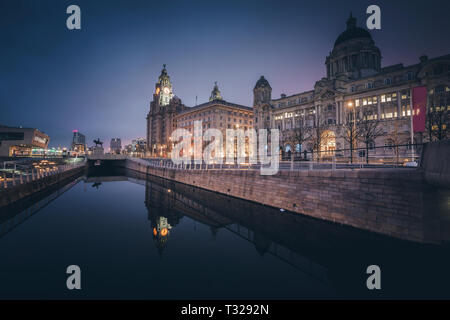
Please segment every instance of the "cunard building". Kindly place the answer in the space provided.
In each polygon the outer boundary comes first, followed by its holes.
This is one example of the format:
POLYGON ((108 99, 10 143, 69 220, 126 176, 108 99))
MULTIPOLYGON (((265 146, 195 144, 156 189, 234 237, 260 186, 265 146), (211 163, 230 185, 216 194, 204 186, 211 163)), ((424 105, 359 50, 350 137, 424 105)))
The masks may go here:
POLYGON ((278 128, 280 132, 282 152, 320 150, 322 154, 327 153, 334 154, 334 150, 350 148, 349 130, 362 119, 377 122, 376 132, 368 141, 361 141, 360 137, 354 139, 354 147, 364 147, 366 142, 371 155, 385 154, 393 151, 393 146, 397 144, 410 144, 412 138, 415 143, 443 138, 447 137, 450 108, 450 55, 429 59, 425 56, 421 56, 416 64, 408 66, 399 64, 381 67, 382 54, 368 31, 357 26, 356 19, 350 15, 347 24, 346 30, 337 37, 332 50, 325 60, 327 76, 316 82, 312 90, 288 96, 282 94, 279 99, 272 99, 271 94, 272 88, 267 80, 263 77, 258 80, 254 88, 254 118, 255 128, 278 128), (419 86, 426 86, 428 93, 426 127, 425 132, 418 132, 411 135, 412 89, 419 86))

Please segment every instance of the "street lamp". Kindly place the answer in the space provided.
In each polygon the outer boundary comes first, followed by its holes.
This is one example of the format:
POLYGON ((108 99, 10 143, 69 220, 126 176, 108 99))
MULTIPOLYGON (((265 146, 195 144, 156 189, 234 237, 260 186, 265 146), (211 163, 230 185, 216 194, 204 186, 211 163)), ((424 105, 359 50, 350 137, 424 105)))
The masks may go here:
POLYGON ((347 107, 352 109, 353 114, 351 134, 350 135, 350 157, 351 165, 353 162, 353 153, 354 141, 356 133, 356 125, 355 121, 356 119, 355 108, 352 101, 350 101, 347 103, 347 107))

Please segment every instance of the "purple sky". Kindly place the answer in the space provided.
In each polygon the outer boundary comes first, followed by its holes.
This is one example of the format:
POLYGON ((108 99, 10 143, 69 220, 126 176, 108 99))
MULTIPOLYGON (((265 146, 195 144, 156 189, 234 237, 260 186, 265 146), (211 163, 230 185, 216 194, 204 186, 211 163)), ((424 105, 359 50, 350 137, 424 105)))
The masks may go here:
POLYGON ((417 63, 421 53, 433 57, 450 53, 448 34, 450 30, 449 7, 448 1, 280 1, 157 1, 61 1, 35 1, 3 0, 0 5, 0 38, 2 42, 0 65, 0 94, 1 110, 0 125, 35 127, 50 134, 51 146, 68 146, 75 128, 86 135, 89 146, 97 136, 109 146, 111 137, 120 137, 124 144, 137 137, 145 136, 147 114, 155 83, 164 62, 172 79, 174 92, 187 106, 193 106, 197 95, 199 103, 207 101, 216 80, 225 100, 251 106, 253 86, 262 74, 268 79, 273 89, 273 97, 279 97, 281 93, 291 94, 312 89, 315 82, 325 75, 325 59, 339 33, 343 31, 350 11, 358 18, 358 26, 365 27, 366 7, 371 4, 378 4, 382 11, 382 30, 370 31, 383 56, 382 66, 403 62, 405 65, 417 63), (82 31, 68 31, 65 25, 66 7, 71 4, 80 5, 82 13, 82 31))

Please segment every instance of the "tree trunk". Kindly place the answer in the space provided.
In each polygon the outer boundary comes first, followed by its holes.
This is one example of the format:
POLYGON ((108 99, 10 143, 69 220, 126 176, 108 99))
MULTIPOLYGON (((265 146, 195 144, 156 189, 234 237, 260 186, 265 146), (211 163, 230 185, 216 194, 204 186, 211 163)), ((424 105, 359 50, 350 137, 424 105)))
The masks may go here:
POLYGON ((353 137, 351 137, 350 140, 350 163, 353 164, 353 137))
POLYGON ((366 163, 369 164, 369 152, 368 143, 366 143, 366 163))

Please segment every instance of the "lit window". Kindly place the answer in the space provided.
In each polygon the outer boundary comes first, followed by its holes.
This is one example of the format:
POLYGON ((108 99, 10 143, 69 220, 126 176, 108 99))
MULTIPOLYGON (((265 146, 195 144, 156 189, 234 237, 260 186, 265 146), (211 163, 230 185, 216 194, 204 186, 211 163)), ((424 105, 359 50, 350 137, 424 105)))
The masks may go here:
POLYGON ((382 103, 386 102, 386 96, 385 95, 381 95, 381 102, 384 102, 382 103))

